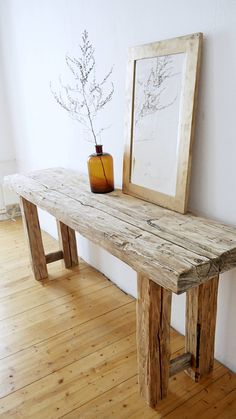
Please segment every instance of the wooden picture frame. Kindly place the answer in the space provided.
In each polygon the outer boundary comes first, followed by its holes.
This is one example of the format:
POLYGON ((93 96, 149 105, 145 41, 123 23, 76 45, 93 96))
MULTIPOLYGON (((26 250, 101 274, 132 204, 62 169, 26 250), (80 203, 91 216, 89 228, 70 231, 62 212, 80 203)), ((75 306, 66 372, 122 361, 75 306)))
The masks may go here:
POLYGON ((201 32, 190 35, 144 45, 129 48, 127 85, 126 132, 126 139, 123 168, 123 192, 143 199, 182 213, 186 212, 187 207, 191 160, 191 149, 193 140, 196 103, 200 64, 200 56, 203 36, 201 32))

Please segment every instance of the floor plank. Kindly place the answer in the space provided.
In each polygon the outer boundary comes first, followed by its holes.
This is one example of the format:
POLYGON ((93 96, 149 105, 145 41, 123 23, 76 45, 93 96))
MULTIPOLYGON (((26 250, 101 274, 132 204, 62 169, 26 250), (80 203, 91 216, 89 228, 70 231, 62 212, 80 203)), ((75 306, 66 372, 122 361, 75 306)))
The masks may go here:
MULTIPOLYGON (((82 261, 79 267, 67 271, 59 261, 49 265, 50 279, 41 283, 35 281, 31 272, 20 218, 16 222, 6 221, 0 223, 0 410, 0 418, 19 418, 54 419, 58 418, 77 419, 107 419, 114 418, 118 419, 185 418, 189 419, 236 418, 236 375, 216 361, 213 372, 199 383, 195 383, 183 372, 171 378, 168 397, 160 403, 157 411, 150 409, 139 395, 137 371, 135 328, 135 300, 122 292, 102 275, 82 261)), ((184 337, 171 329, 171 343, 172 357, 182 353, 184 349, 184 337)), ((44 245, 48 252, 58 250, 58 243, 48 235, 43 234, 44 245)))
POLYGON ((1 321, 0 324, 0 337, 2 338, 0 344, 0 359, 6 356, 33 345, 58 334, 80 324, 84 323, 114 309, 126 304, 130 301, 130 297, 120 292, 115 286, 109 286, 93 292, 85 297, 77 298, 73 295, 68 295, 58 298, 51 302, 40 305, 29 311, 24 312, 1 321))
POLYGON ((85 323, 58 334, 38 344, 36 344, 7 357, 0 367, 0 375, 4 385, 1 385, 0 398, 47 375, 58 370, 63 367, 85 357, 90 354, 135 332, 134 306, 135 302, 130 304, 125 305, 85 323), (38 369, 33 370, 36 364, 38 369), (96 334, 93 333, 96 329, 96 334))
POLYGON ((114 343, 99 351, 97 351, 80 360, 53 373, 7 396, 0 400, 0 415, 14 415, 15 418, 29 417, 40 418, 59 418, 64 414, 86 402, 119 383, 132 376, 136 365, 136 343, 135 334, 120 340, 119 343, 114 343))
POLYGON ((83 270, 79 275, 75 273, 71 276, 67 275, 54 283, 51 281, 44 282, 43 284, 38 283, 38 286, 31 287, 26 289, 18 290, 14 293, 12 292, 9 296, 0 297, 0 321, 7 318, 21 313, 46 303, 49 303, 58 298, 68 295, 68 294, 75 298, 78 298, 85 294, 93 292, 105 287, 113 285, 106 279, 94 270, 88 268, 83 270))

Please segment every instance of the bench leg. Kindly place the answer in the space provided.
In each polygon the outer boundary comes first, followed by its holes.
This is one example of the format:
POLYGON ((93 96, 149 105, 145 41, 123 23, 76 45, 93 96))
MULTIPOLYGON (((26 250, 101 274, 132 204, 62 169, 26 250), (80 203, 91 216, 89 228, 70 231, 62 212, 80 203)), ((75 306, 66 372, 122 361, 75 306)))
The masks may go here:
POLYGON ((170 352, 170 327, 171 305, 171 299, 172 293, 168 291, 142 275, 138 275, 138 289, 137 312, 137 343, 138 359, 139 381, 140 392, 146 401, 152 408, 156 407, 159 401, 167 396, 169 374, 170 352))
POLYGON ((217 306, 217 297, 219 276, 217 276, 195 288, 190 289, 186 294, 186 351, 192 353, 192 367, 188 368, 187 372, 197 383, 201 377, 208 373, 213 369, 214 355, 215 330, 217 306))
POLYGON ((70 268, 74 266, 78 265, 79 261, 78 260, 77 247, 76 240, 75 231, 60 221, 57 221, 58 230, 59 238, 60 245, 63 252, 63 256, 65 265, 66 268, 70 268))
POLYGON ((29 246, 30 256, 32 269, 36 280, 42 280, 47 278, 48 276, 46 262, 43 245, 41 233, 38 216, 37 207, 26 199, 21 196, 20 202, 23 222, 26 235, 29 246))

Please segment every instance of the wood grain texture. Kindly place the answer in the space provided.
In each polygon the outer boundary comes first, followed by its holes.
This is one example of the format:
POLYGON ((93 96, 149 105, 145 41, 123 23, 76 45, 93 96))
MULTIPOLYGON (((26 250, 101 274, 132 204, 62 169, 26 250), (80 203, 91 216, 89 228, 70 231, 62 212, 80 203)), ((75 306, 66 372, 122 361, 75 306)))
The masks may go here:
POLYGON ((59 251, 53 252, 50 253, 45 255, 46 259, 46 263, 48 264, 59 260, 63 259, 64 255, 63 257, 63 253, 60 249, 59 251))
POLYGON ((63 251, 64 262, 66 268, 70 268, 74 266, 77 266, 79 262, 78 261, 77 247, 76 240, 75 231, 59 220, 57 223, 58 228, 59 240, 60 245, 63 251))
POLYGON ((174 358, 170 361, 169 374, 170 377, 184 370, 185 370, 191 366, 192 358, 192 354, 190 353, 184 353, 175 358, 174 358))
POLYGON ((188 291, 186 301, 186 351, 191 353, 193 355, 192 366, 187 371, 192 378, 197 382, 199 381, 200 377, 212 371, 213 367, 214 357, 215 329, 216 324, 217 298, 219 277, 218 276, 201 285, 188 291))
POLYGON ((139 274, 138 279, 137 321, 137 343, 138 361, 139 381, 140 393, 151 407, 156 408, 158 402, 167 396, 169 376, 170 348, 170 326, 171 304, 171 293, 139 274))
POLYGON ((6 183, 19 194, 50 213, 74 230, 79 232, 85 237, 104 248, 142 274, 162 286, 178 294, 202 283, 222 272, 229 270, 236 266, 236 228, 189 214, 183 215, 154 205, 124 194, 119 190, 104 195, 92 194, 89 188, 87 179, 75 172, 64 169, 57 168, 33 172, 27 175, 14 175, 6 178, 6 183))
POLYGON ((43 245, 41 233, 38 216, 37 207, 26 199, 22 197, 20 201, 21 205, 21 209, 24 225, 26 235, 29 246, 29 251, 32 269, 36 280, 42 280, 47 278, 48 276, 46 262, 43 245))
MULTIPOLYGON (((44 418, 89 419, 99 418, 108 419, 154 419, 165 417, 174 419, 188 417, 192 419, 235 418, 235 391, 236 375, 215 360, 213 373, 207 376, 197 385, 183 372, 169 379, 169 396, 158 405, 157 412, 150 408, 139 395, 137 373, 135 334, 135 300, 125 294, 114 286, 102 275, 81 260, 79 269, 75 268, 71 272, 65 269, 60 261, 49 266, 49 276, 58 280, 33 281, 33 277, 26 262, 28 258, 21 220, 0 222, 0 308, 2 316, 0 322, 0 398, 0 418, 26 418, 40 419, 44 418)), ((184 352, 184 337, 171 329, 171 351, 174 359, 184 352)), ((43 232, 44 245, 47 252, 55 252, 59 243, 43 232)))

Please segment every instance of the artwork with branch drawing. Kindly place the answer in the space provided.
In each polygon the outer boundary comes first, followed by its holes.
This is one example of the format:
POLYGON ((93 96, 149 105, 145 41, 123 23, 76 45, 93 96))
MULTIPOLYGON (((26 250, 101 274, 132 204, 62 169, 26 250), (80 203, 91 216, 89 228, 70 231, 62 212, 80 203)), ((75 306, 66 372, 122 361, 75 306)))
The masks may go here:
POLYGON ((181 110, 182 94, 186 63, 186 53, 178 53, 150 58, 138 59, 135 63, 135 72, 133 106, 132 143, 131 182, 135 184, 173 196, 175 196, 176 188, 179 135, 179 125, 181 110))

